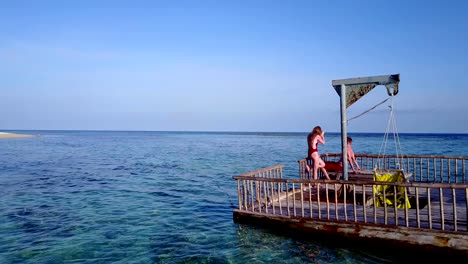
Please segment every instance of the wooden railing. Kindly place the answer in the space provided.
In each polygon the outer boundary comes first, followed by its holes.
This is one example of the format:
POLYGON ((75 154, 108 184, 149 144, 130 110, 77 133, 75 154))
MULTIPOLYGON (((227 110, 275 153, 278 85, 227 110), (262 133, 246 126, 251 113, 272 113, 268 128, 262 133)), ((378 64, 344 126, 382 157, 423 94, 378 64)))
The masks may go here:
POLYGON ((283 177, 283 173, 282 169, 284 168, 284 165, 277 165, 273 166, 257 170, 249 172, 239 175, 240 176, 254 177, 271 178, 281 178, 283 177))
MULTIPOLYGON (((279 165, 232 177, 237 181, 238 203, 238 210, 257 214, 276 215, 324 220, 331 220, 341 222, 384 225, 435 230, 445 230, 464 233, 468 232, 467 210, 468 206, 468 184, 464 183, 391 182, 365 181, 349 181, 337 180, 327 181, 323 180, 283 179, 279 177, 268 177, 264 175, 281 175, 282 165, 279 165), (392 206, 399 201, 404 201, 398 206, 392 206), (384 188, 391 191, 380 192, 384 188)), ((445 179, 453 182, 465 180, 463 171, 462 176, 445 179)))
MULTIPOLYGON (((248 201, 251 201, 251 206, 258 202, 262 199, 260 195, 263 194, 263 197, 266 198, 271 197, 268 195, 273 193, 273 189, 267 189, 270 187, 265 184, 260 184, 259 182, 247 181, 241 181, 239 180, 237 181, 239 208, 247 208, 248 201)), ((245 178, 251 178, 278 179, 282 179, 283 175, 282 168, 283 170, 284 165, 277 165, 257 170, 245 173, 238 176, 233 177, 242 179, 245 178)))
MULTIPOLYGON (((361 168, 367 170, 372 170, 377 167, 381 169, 402 169, 406 172, 413 174, 409 181, 418 182, 447 183, 468 183, 468 179, 466 169, 468 157, 458 156, 431 156, 409 155, 404 155, 399 158, 394 155, 387 155, 384 157, 371 154, 355 154, 356 158, 361 168)), ((310 179, 310 174, 305 172, 305 164, 312 166, 312 160, 302 159, 298 161, 299 165, 299 174, 301 179, 310 179)), ((341 158, 341 153, 329 153, 320 155, 324 161, 337 161, 341 158)))

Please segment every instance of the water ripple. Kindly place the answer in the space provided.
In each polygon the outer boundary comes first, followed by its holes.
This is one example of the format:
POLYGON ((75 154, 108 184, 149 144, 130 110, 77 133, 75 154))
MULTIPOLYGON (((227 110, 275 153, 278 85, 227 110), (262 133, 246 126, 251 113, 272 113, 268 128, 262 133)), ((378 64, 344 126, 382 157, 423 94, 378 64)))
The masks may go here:
MULTIPOLYGON (((237 204, 236 185, 231 177, 246 171, 281 163, 286 164, 285 177, 296 174, 296 161, 304 156, 304 138, 297 136, 235 134, 138 132, 42 132, 43 137, 24 140, 0 141, 0 193, 0 263, 222 263, 294 263, 317 262, 325 263, 354 262, 387 262, 388 256, 382 258, 364 251, 345 248, 334 248, 315 240, 304 240, 275 233, 256 227, 233 224, 232 210, 237 204)), ((456 144, 450 145, 450 153, 461 156, 466 149, 468 137, 455 137, 456 144)), ((332 136, 327 142, 328 152, 338 152, 340 138, 332 136)), ((372 146, 380 147, 380 138, 366 137, 367 151, 373 152, 372 146)), ((418 138, 410 138, 416 150, 422 153, 426 151, 418 138)), ((427 137, 426 141, 439 139, 427 137)), ((354 139, 359 144, 360 137, 354 139)), ((424 142, 424 146, 432 145, 424 142)))

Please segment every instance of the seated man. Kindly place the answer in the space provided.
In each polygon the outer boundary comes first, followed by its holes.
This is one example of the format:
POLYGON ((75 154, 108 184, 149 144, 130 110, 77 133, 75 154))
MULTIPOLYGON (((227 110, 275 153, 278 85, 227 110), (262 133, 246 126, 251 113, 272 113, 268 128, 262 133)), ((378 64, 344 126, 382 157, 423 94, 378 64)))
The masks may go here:
POLYGON ((356 159, 354 152, 352 148, 352 139, 351 137, 347 137, 347 158, 349 165, 350 163, 351 168, 354 173, 358 173, 361 169, 356 159), (357 170, 355 169, 357 168, 357 170), (355 167, 356 165, 356 168, 355 167))
MULTIPOLYGON (((350 163, 351 168, 354 173, 358 173, 361 169, 355 157, 354 150, 353 152, 352 145, 352 139, 351 137, 347 137, 347 158, 349 165, 350 163)), ((325 167, 326 171, 342 171, 342 158, 337 162, 326 162, 325 167)))

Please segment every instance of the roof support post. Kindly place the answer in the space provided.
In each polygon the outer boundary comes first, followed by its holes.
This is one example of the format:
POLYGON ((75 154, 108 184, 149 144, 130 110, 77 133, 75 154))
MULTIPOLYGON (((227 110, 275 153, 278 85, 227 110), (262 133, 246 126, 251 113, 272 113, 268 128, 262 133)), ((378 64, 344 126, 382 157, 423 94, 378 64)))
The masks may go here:
POLYGON ((342 157, 342 171, 343 175, 342 176, 344 180, 348 180, 348 170, 347 149, 347 127, 346 94, 346 86, 345 84, 341 84, 340 91, 340 101, 341 123, 341 135, 342 157))
POLYGON ((392 75, 388 75, 365 77, 347 79, 335 80, 332 81, 332 85, 337 93, 340 97, 341 127, 342 143, 342 163, 343 179, 348 180, 348 171, 347 148, 347 124, 346 109, 378 85, 382 85, 386 86, 388 95, 390 96, 398 94, 398 87, 400 79, 399 74, 394 74, 392 75))

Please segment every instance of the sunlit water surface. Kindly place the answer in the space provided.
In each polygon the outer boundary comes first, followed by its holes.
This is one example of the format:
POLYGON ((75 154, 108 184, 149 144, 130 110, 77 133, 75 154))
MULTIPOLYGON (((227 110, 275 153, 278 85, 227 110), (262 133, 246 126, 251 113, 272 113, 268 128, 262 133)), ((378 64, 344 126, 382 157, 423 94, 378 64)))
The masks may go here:
MULTIPOLYGON (((297 178, 297 161, 306 155, 306 133, 188 133, 166 132, 91 132, 69 131, 26 131, 25 133, 41 133, 40 137, 0 140, 0 263, 247 263, 298 263, 309 262, 332 263, 381 263, 392 262, 394 256, 346 246, 335 247, 316 238, 307 239, 284 235, 256 226, 234 224, 231 212, 237 203, 236 184, 233 175, 277 164, 285 164, 284 178, 297 178)), ((403 154, 468 155, 468 135, 406 135, 402 134, 400 140, 403 154)), ((383 134, 353 134, 354 150, 360 153, 378 153, 383 139, 383 134)), ((319 149, 321 153, 340 152, 339 134, 327 134, 327 144, 319 149)))

